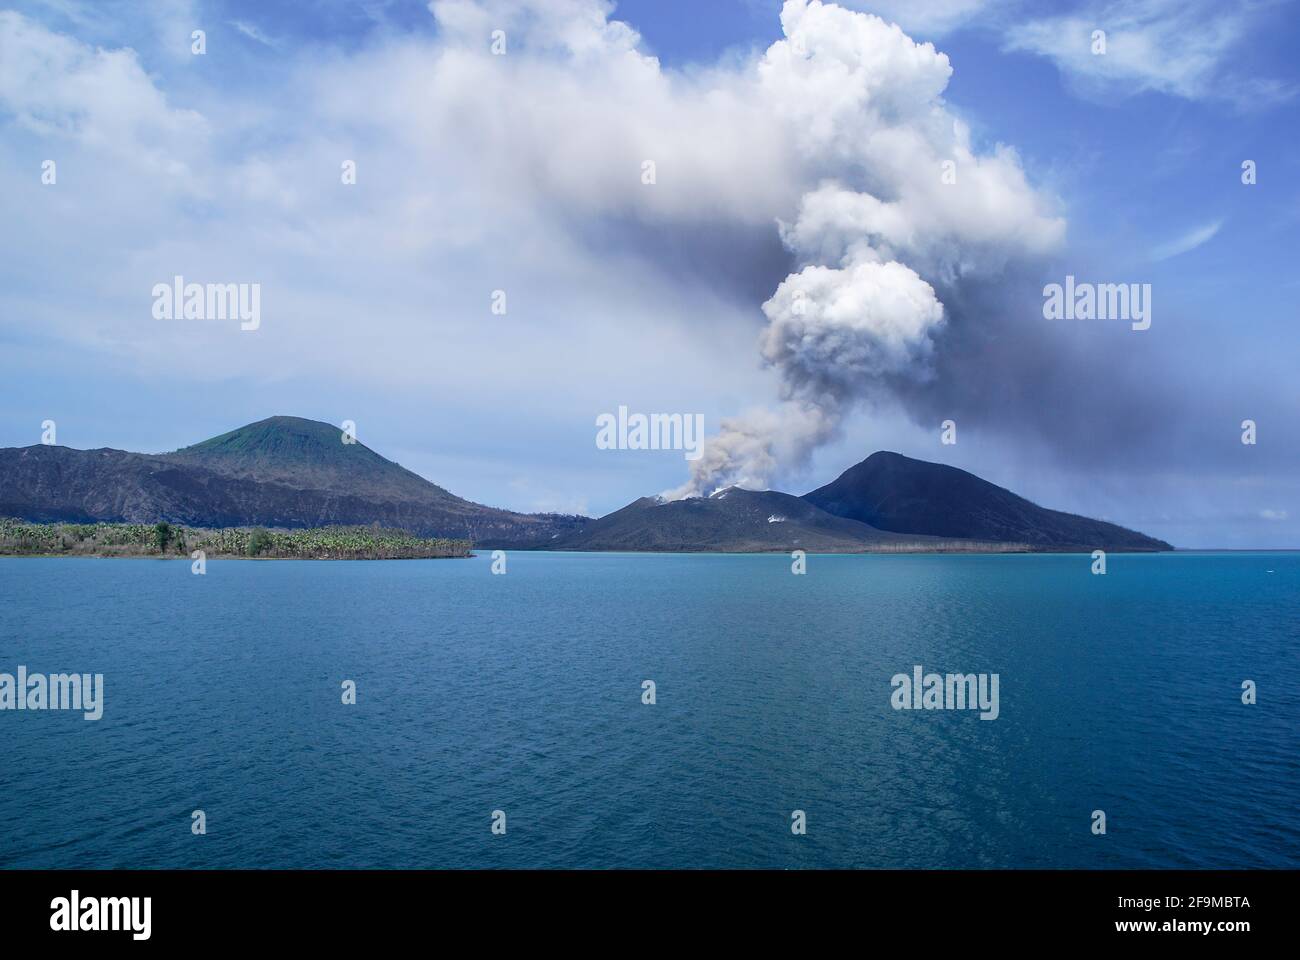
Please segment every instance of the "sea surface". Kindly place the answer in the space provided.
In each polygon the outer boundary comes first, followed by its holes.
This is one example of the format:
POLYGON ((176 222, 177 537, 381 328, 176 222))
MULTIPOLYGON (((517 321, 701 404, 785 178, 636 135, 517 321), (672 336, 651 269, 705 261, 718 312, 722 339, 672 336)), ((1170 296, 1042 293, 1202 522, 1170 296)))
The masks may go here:
POLYGON ((1111 554, 1103 577, 1087 555, 810 556, 800 577, 786 555, 508 554, 505 575, 492 575, 489 550, 468 561, 209 561, 205 576, 192 575, 189 560, 0 559, 0 671, 103 673, 104 718, 93 722, 74 712, 0 710, 0 867, 230 867, 959 868, 1300 867, 1300 553, 1111 554), (999 717, 984 721, 972 710, 894 710, 891 678, 918 665, 927 672, 999 674, 999 717), (356 705, 342 704, 342 681, 356 681, 356 705), (1258 703, 1242 704, 1242 681, 1255 681, 1258 703), (807 835, 792 833, 792 811, 805 811, 807 835), (207 834, 192 833, 193 811, 204 810, 207 834), (492 834, 493 810, 505 812, 505 835, 492 834), (655 704, 643 704, 643 680, 655 681, 655 704), (1095 810, 1105 811, 1106 834, 1093 834, 1095 810))

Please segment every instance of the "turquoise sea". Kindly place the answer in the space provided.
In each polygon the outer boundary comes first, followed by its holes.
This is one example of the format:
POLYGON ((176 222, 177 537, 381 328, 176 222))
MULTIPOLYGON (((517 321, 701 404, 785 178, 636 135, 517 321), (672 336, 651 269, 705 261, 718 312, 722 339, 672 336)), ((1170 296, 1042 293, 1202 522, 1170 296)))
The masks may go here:
POLYGON ((0 673, 103 673, 103 719, 68 711, 0 710, 0 867, 661 867, 666 868, 971 867, 1300 867, 1300 553, 1111 554, 1106 575, 1093 575, 1088 555, 810 556, 800 577, 786 555, 508 554, 505 575, 492 575, 489 550, 470 560, 358 562, 210 561, 201 577, 183 560, 0 559, 0 673), (924 671, 999 674, 999 717, 984 721, 972 710, 893 710, 891 676, 924 671), (357 703, 342 704, 342 681, 356 681, 357 703), (792 833, 792 811, 805 811, 807 835, 792 833), (207 834, 191 832, 193 810, 205 811, 207 834), (1242 704, 1244 680, 1255 681, 1257 703, 1242 704), (1093 810, 1105 811, 1106 834, 1093 834, 1093 810), (495 810, 505 812, 506 834, 491 832, 495 810), (655 681, 655 704, 642 703, 644 680, 655 681))

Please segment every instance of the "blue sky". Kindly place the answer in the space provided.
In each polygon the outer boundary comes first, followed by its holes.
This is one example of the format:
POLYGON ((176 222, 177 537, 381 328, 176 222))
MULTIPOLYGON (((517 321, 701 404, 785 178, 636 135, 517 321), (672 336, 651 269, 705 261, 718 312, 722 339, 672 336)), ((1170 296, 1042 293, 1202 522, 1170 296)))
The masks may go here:
POLYGON ((89 3, 17 2, 0 19, 0 341, 8 358, 0 446, 30 445, 53 418, 63 445, 165 451, 276 413, 356 423, 361 441, 464 497, 517 509, 605 512, 688 480, 680 451, 598 451, 593 418, 604 411, 700 412, 718 441, 710 479, 752 479, 800 494, 881 447, 962 466, 1050 506, 1106 517, 1185 546, 1300 546, 1300 396, 1294 388, 1300 223, 1299 77, 1293 63, 1300 25, 1295 3, 851 2, 849 12, 764 1, 447 0, 441 3, 89 3), (150 288, 178 273, 193 281, 260 283, 262 328, 153 319, 150 288), (1122 321, 1045 321, 1041 288, 1068 275, 1101 283, 1148 283, 1153 291, 1153 327, 1137 333, 1122 321), (930 162, 957 156, 957 191, 933 190, 930 162), (813 320, 782 312, 794 287, 815 289, 813 320), (509 52, 496 58, 486 49, 493 29, 505 29, 509 52), (639 164, 653 155, 660 179, 647 190, 639 164), (939 422, 956 420, 958 444, 941 445, 939 422), (340 161, 356 160, 358 183, 340 184, 340 161), (1239 442, 1245 418, 1258 422, 1258 444, 1239 442), (509 296, 504 317, 487 309, 495 289, 509 296), (871 26, 870 12, 901 25, 902 35, 871 26), (1091 53, 1091 30, 1106 30, 1107 53, 1091 53), (1258 183, 1241 184, 1242 161, 1256 161, 1258 183), (192 30, 206 30, 206 53, 191 53, 192 30), (57 183, 40 183, 46 159, 57 161, 57 183))

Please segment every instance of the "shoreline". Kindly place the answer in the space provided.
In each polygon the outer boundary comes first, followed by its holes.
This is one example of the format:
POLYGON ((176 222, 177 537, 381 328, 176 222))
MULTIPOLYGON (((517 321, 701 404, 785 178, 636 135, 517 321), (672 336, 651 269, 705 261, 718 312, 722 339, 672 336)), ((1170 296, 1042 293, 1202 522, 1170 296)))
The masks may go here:
MULTIPOLYGON (((275 556, 251 556, 228 553, 206 553, 205 560, 303 561, 320 562, 355 560, 364 561, 450 559, 474 559, 499 549, 509 553, 581 557, 761 557, 788 556, 790 551, 781 550, 761 551, 600 551, 542 550, 527 548, 500 548, 482 547, 467 553, 435 556, 351 557, 275 556)), ((1014 557, 1047 556, 1091 557, 1090 552, 1081 550, 989 550, 917 550, 902 551, 805 552, 808 557, 859 557, 892 556, 909 557, 1000 556, 1014 557)), ((192 557, 179 554, 69 552, 12 552, 0 550, 0 559, 168 560, 194 562, 192 557)), ((1242 554, 1300 554, 1300 548, 1199 548, 1167 551, 1142 551, 1108 550, 1107 555, 1134 556, 1170 556, 1242 554)))
POLYGON ((474 547, 469 539, 417 537, 403 530, 373 527, 325 527, 282 529, 262 527, 191 527, 163 521, 152 523, 38 523, 0 517, 0 556, 180 559, 192 561, 214 559, 308 559, 312 560, 429 559, 469 557, 474 547))
MULTIPOLYGON (((0 559, 74 559, 97 560, 152 560, 194 562, 194 557, 177 554, 173 555, 130 553, 100 553, 84 552, 24 553, 0 551, 0 559)), ((239 554, 205 554, 204 561, 221 560, 258 561, 308 561, 312 562, 413 560, 472 559, 478 555, 472 552, 465 554, 450 554, 439 556, 383 557, 318 557, 296 556, 250 556, 239 554)))

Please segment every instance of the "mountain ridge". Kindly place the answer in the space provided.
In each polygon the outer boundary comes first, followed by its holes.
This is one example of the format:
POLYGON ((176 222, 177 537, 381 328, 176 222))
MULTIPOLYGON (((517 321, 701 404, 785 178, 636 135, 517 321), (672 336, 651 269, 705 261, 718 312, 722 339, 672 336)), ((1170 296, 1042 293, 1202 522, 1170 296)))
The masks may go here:
POLYGON ((168 453, 146 454, 106 448, 82 450, 50 445, 0 449, 0 514, 37 522, 170 522, 199 527, 261 526, 287 529, 332 526, 376 526, 405 530, 418 536, 473 540, 477 546, 527 549, 738 552, 803 550, 821 552, 921 550, 1168 550, 1169 544, 1111 523, 1047 509, 960 469, 880 451, 846 470, 835 480, 801 497, 781 492, 726 488, 709 497, 669 501, 645 496, 598 519, 570 515, 518 513, 465 500, 357 442, 346 443, 339 427, 298 417, 276 415, 168 453))
POLYGON ((804 495, 803 499, 837 516, 853 519, 879 529, 945 537, 1024 542, 1034 548, 1060 550, 1123 549, 1145 551, 1171 550, 1171 544, 1112 523, 1042 507, 1027 499, 957 467, 915 459, 890 451, 879 451, 844 471, 837 479, 804 495))
POLYGON ((653 552, 789 552, 797 549, 820 553, 899 552, 954 550, 1001 550, 1000 545, 947 541, 943 539, 877 530, 855 520, 835 516, 789 493, 729 487, 708 496, 667 501, 645 496, 555 541, 552 550, 653 552))
POLYGON ((0 514, 41 522, 170 522, 196 526, 262 526, 288 529, 359 525, 403 529, 420 536, 469 539, 482 546, 525 547, 546 544, 585 518, 556 514, 524 514, 478 504, 456 496, 358 443, 344 445, 339 427, 295 417, 271 417, 167 454, 145 454, 106 448, 82 450, 52 445, 0 449, 0 514))

